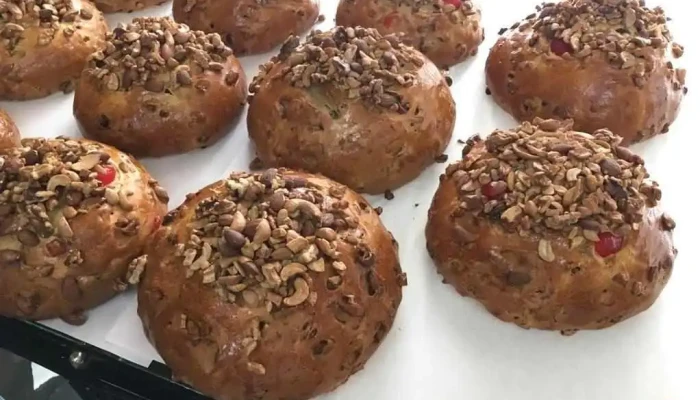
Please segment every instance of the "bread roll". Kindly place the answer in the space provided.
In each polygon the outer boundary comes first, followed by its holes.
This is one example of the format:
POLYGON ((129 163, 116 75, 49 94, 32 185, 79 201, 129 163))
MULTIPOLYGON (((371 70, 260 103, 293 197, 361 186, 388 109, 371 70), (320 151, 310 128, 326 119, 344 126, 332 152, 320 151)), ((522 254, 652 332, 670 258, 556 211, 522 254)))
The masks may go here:
POLYGON ((475 298, 497 317, 525 328, 552 329, 568 334, 584 329, 605 328, 646 310, 658 297, 671 275, 676 252, 670 235, 676 223, 659 208, 661 192, 656 182, 650 181, 642 159, 620 144, 621 138, 606 130, 599 130, 589 134, 572 131, 572 121, 537 120, 533 123, 527 122, 512 130, 497 130, 484 141, 474 136, 465 146, 463 159, 446 169, 430 209, 426 233, 428 249, 445 281, 455 287, 460 294, 475 298))
POLYGON ((666 21, 666 16, 661 8, 650 9, 637 0, 622 1, 604 0, 566 0, 558 3, 548 2, 537 12, 508 29, 502 29, 502 35, 491 50, 486 64, 486 77, 488 89, 497 103, 518 120, 527 121, 536 117, 562 119, 572 118, 575 122, 574 128, 588 133, 606 127, 623 138, 623 145, 648 139, 660 133, 666 133, 677 116, 682 98, 687 90, 685 86, 686 70, 675 66, 671 59, 683 55, 683 47, 673 42, 666 21))
POLYGON ((320 176, 286 170, 270 169, 258 174, 235 173, 188 196, 184 204, 169 214, 146 255, 147 267, 140 283, 138 309, 147 335, 176 377, 218 400, 249 399, 307 399, 334 389, 363 367, 391 328, 407 279, 401 271, 395 242, 371 206, 361 197, 344 186, 320 176))

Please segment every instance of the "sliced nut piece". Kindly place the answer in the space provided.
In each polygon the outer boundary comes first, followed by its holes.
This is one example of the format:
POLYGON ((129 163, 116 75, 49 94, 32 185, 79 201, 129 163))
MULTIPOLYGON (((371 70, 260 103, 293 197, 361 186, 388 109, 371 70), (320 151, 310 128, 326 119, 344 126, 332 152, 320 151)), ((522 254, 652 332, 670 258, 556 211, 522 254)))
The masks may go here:
POLYGON ((584 229, 583 232, 583 237, 588 240, 592 242, 598 242, 600 239, 597 232, 590 230, 584 229))
POLYGON ((284 282, 288 281, 291 277, 305 273, 307 268, 303 264, 297 263, 290 263, 283 267, 280 273, 280 277, 284 282))
POLYGON ((308 264, 308 269, 315 272, 324 272, 325 270, 325 262, 323 258, 320 258, 308 264))
POLYGON ((555 257, 550 241, 544 239, 540 239, 538 246, 538 253, 541 259, 547 262, 551 262, 555 260, 555 257))
POLYGON ((54 225, 60 237, 65 238, 69 238, 73 237, 74 233, 68 222, 66 218, 61 213, 56 219, 54 225))
POLYGON ((284 299, 284 304, 290 307, 294 307, 299 305, 305 302, 309 298, 310 290, 308 283, 301 277, 297 277, 294 281, 294 287, 295 291, 292 295, 284 299))
POLYGON ((90 170, 96 166, 100 161, 102 155, 98 152, 94 152, 86 155, 80 158, 78 162, 74 163, 71 167, 73 170, 77 171, 90 170))
POLYGON ((230 227, 230 228, 238 232, 242 232, 246 225, 247 224, 245 216, 239 211, 236 211, 233 215, 233 221, 230 227))
POLYGON ((273 260, 281 261, 290 259, 294 256, 293 255, 292 251, 286 247, 280 247, 272 252, 271 256, 273 260))
POLYGON ((347 270, 347 267, 345 263, 341 261, 334 261, 332 264, 333 268, 337 271, 339 272, 343 272, 347 270))
POLYGON ((309 246, 309 243, 307 239, 303 237, 297 237, 288 242, 286 245, 292 252, 296 254, 305 249, 309 246))
POLYGON ((326 240, 330 242, 332 242, 336 239, 337 235, 335 231, 332 229, 327 227, 323 227, 323 228, 318 229, 315 234, 318 237, 326 240))
POLYGON ((148 255, 143 255, 139 257, 132 260, 128 267, 127 276, 127 282, 132 285, 139 284, 140 280, 148 259, 148 255))
POLYGON ((271 228, 268 221, 266 219, 262 219, 258 224, 255 230, 254 239, 253 237, 253 242, 257 244, 261 244, 268 240, 271 236, 271 228))
POLYGON ((266 370, 264 366, 262 364, 254 362, 248 362, 247 365, 247 370, 257 375, 264 375, 266 374, 266 370))
POLYGON ((262 266, 262 273, 266 280, 266 282, 274 287, 278 287, 282 282, 281 278, 277 271, 277 266, 273 263, 269 263, 262 266))

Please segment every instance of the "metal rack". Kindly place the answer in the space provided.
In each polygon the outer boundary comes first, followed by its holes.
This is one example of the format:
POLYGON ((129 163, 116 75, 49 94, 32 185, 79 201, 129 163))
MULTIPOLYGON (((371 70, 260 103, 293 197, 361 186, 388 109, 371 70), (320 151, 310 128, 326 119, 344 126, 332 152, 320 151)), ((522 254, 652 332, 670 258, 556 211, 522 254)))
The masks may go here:
POLYGON ((77 393, 85 400, 153 400, 160 399, 205 400, 210 399, 190 387, 170 380, 170 370, 164 365, 153 361, 147 369, 106 351, 37 323, 15 319, 0 317, 0 347, 37 364, 41 365, 66 378, 77 393))

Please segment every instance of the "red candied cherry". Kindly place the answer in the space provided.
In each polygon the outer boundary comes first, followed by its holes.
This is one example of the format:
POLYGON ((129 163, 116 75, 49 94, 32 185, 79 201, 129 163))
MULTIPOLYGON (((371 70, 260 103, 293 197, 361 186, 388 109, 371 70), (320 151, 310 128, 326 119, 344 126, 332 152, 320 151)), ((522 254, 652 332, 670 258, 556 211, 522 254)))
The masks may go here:
POLYGON ((498 198, 504 194, 507 188, 506 182, 501 181, 495 181, 482 185, 481 190, 482 194, 490 200, 498 198))
POLYGON ((564 53, 573 53, 573 49, 570 44, 561 39, 555 38, 551 40, 550 47, 552 52, 561 57, 564 53))
POLYGON ((598 234, 599 240, 595 245, 595 249, 597 254, 604 258, 614 254, 618 252, 622 249, 623 242, 623 238, 615 235, 610 232, 603 232, 598 234))
POLYGON ((383 20, 383 24, 386 28, 390 28, 398 18, 398 13, 393 13, 386 15, 383 20))
POLYGON ((115 168, 109 165, 105 165, 107 166, 102 166, 102 170, 97 172, 97 178, 104 186, 108 186, 110 184, 115 180, 116 176, 116 172, 115 168))
POLYGON ((444 0, 442 1, 446 4, 452 5, 457 8, 459 8, 462 4, 462 0, 444 0))

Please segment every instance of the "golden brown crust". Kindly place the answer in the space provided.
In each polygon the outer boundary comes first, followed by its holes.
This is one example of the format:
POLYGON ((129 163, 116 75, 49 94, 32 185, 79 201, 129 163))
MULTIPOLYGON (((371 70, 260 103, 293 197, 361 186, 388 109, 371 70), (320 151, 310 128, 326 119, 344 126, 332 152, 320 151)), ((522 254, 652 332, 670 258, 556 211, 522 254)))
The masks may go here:
MULTIPOLYGON (((34 320, 63 317, 73 322, 85 322, 75 316, 106 301, 127 287, 127 269, 134 258, 141 254, 145 242, 157 228, 167 209, 167 195, 135 160, 111 147, 87 140, 39 139, 23 139, 21 148, 6 149, 1 153, 4 166, 3 173, 12 175, 18 166, 40 160, 32 168, 28 165, 23 169, 39 171, 38 165, 53 165, 56 172, 42 177, 40 189, 54 192, 48 200, 40 203, 7 202, 8 187, 0 185, 0 213, 4 216, 0 225, 0 314, 34 320), (68 169, 64 164, 56 163, 62 153, 63 161, 71 159, 66 153, 57 151, 62 146, 70 146, 76 154, 87 151, 104 153, 110 157, 108 161, 98 161, 99 170, 111 169, 116 172, 114 181, 105 186, 98 186, 87 197, 74 190, 68 192, 56 176, 78 178, 79 174, 91 172, 95 176, 98 166, 86 171, 78 167, 68 169), (48 209, 47 218, 35 217, 27 210, 38 205, 48 209), (116 199, 104 192, 112 189, 116 199), (76 174, 66 173, 70 169, 76 174)), ((88 182, 92 179, 83 178, 81 182, 88 182)), ((72 185, 80 185, 79 181, 73 181, 72 185)), ((91 157, 81 156, 80 161, 91 157)))
MULTIPOLYGON (((203 284, 202 274, 196 273, 189 278, 175 244, 190 241, 197 204, 213 196, 219 199, 230 198, 226 181, 219 181, 190 196, 158 233, 148 255, 148 264, 139 288, 139 311, 146 333, 176 377, 217 399, 306 399, 331 390, 347 380, 351 374, 361 369, 388 332, 401 299, 401 286, 406 283, 398 262, 396 244, 373 209, 362 197, 323 177, 280 169, 280 175, 288 184, 304 180, 321 193, 332 194, 321 207, 325 213, 334 208, 358 224, 356 229, 344 230, 337 228, 336 259, 346 267, 340 276, 331 263, 332 259, 320 253, 327 266, 322 273, 309 270, 301 275, 309 284, 308 300, 297 306, 273 305, 254 307, 248 303, 249 293, 237 294, 235 304, 224 299, 210 286, 203 284), (362 237, 365 258, 360 261, 360 253, 345 235, 354 231, 353 237, 362 237), (335 289, 330 282, 340 277, 335 289), (337 208, 343 201, 349 208, 337 208)), ((249 174, 234 174, 231 179, 244 177, 249 174)), ((260 267, 264 272, 269 264, 260 267)))
POLYGON ((12 120, 6 112, 0 109, 0 149, 2 149, 17 146, 20 144, 20 135, 18 130, 16 126, 12 120))
POLYGON ((93 0, 99 10, 105 13, 128 12, 136 11, 155 6, 165 3, 168 0, 93 0))
MULTIPOLYGON (((85 136, 114 146, 136 156, 162 156, 206 147, 214 143, 228 133, 243 109, 247 92, 247 85, 244 71, 239 62, 216 34, 212 39, 221 47, 220 54, 215 54, 201 67, 199 57, 201 53, 164 67, 162 71, 152 72, 148 81, 139 81, 136 75, 128 75, 134 71, 120 66, 105 74, 103 58, 112 56, 98 53, 84 71, 76 91, 73 110, 85 136)), ((174 61, 173 55, 180 50, 180 44, 173 45, 166 55, 165 38, 161 38, 159 54, 152 56, 174 61)), ((203 38, 203 32, 189 32, 185 27, 171 21, 166 23, 173 32, 184 31, 203 38)), ((113 35, 110 40, 115 43, 121 40, 113 35)), ((140 40, 144 43, 152 39, 145 37, 140 40)))
MULTIPOLYGON (((581 329, 598 329, 607 327, 646 310, 656 299, 670 278, 676 251, 673 245, 671 231, 676 224, 656 207, 643 206, 637 228, 624 236, 623 246, 618 253, 605 257, 598 256, 595 243, 585 240, 571 239, 574 235, 548 230, 537 233, 529 231, 514 231, 502 222, 506 212, 499 218, 491 218, 487 215, 475 216, 462 210, 464 198, 459 191, 464 178, 455 173, 441 176, 441 181, 430 208, 426 230, 427 248, 445 282, 453 285, 460 294, 478 299, 492 314, 503 320, 527 328, 560 330, 567 335, 581 329)), ((469 143, 465 159, 478 160, 488 153, 483 141, 469 143)), ((447 171, 454 171, 455 166, 450 166, 447 171)))
POLYGON ((303 87, 284 79, 284 72, 290 70, 284 61, 269 65, 268 71, 254 80, 256 87, 247 118, 250 137, 256 145, 257 154, 266 166, 284 166, 320 173, 347 185, 355 190, 368 193, 379 193, 399 187, 415 178, 444 151, 451 137, 455 119, 455 104, 444 78, 438 69, 421 54, 412 48, 402 47, 402 51, 418 60, 419 64, 411 72, 411 82, 405 85, 386 86, 383 92, 396 94, 400 111, 378 104, 372 104, 373 99, 349 98, 347 87, 331 82, 303 87))
MULTIPOLYGON (((635 65, 623 68, 609 60, 614 56, 610 52, 587 48, 582 43, 579 51, 572 55, 567 53, 560 56, 550 51, 550 41, 531 28, 532 23, 522 22, 520 27, 508 31, 499 39, 491 50, 486 65, 487 86, 497 104, 520 121, 528 121, 535 117, 564 119, 570 118, 575 121, 574 129, 589 132, 602 128, 608 128, 624 138, 623 144, 634 143, 668 131, 669 126, 676 118, 685 89, 685 70, 673 67, 665 53, 666 45, 658 48, 645 47, 637 50, 645 59, 635 65)), ((626 56, 632 65, 635 57, 626 52, 626 56)), ((681 48, 674 44, 674 53, 678 55, 681 48)))
POLYGON ((221 34, 226 44, 231 47, 236 55, 254 54, 266 52, 281 44, 291 35, 299 35, 308 30, 312 27, 319 15, 319 5, 317 0, 266 0, 262 2, 255 0, 239 0, 225 1, 203 0, 174 0, 173 5, 173 16, 178 22, 185 23, 193 29, 201 30, 207 32, 217 32, 221 34))
POLYGON ((338 25, 351 26, 362 26, 376 29, 383 34, 403 34, 402 39, 405 43, 418 49, 440 68, 447 68, 459 63, 476 54, 479 46, 484 41, 484 31, 481 25, 481 9, 470 1, 463 1, 460 8, 443 1, 427 2, 415 5, 420 2, 396 0, 341 0, 337 9, 336 21, 338 25))
MULTIPOLYGON (((12 100, 24 100, 40 98, 58 91, 68 92, 72 90, 74 82, 79 76, 89 55, 103 47, 107 26, 103 16, 92 3, 86 0, 70 0, 77 14, 70 17, 61 16, 62 20, 53 27, 49 24, 37 24, 38 15, 22 13, 21 18, 13 20, 12 24, 20 25, 25 29, 16 35, 22 39, 15 45, 4 39, 0 41, 0 98, 12 100)), ((9 21, 0 16, 0 31, 6 28, 9 21)), ((24 3, 24 0, 10 0, 8 4, 24 3)), ((53 3, 45 0, 44 3, 53 3)))

